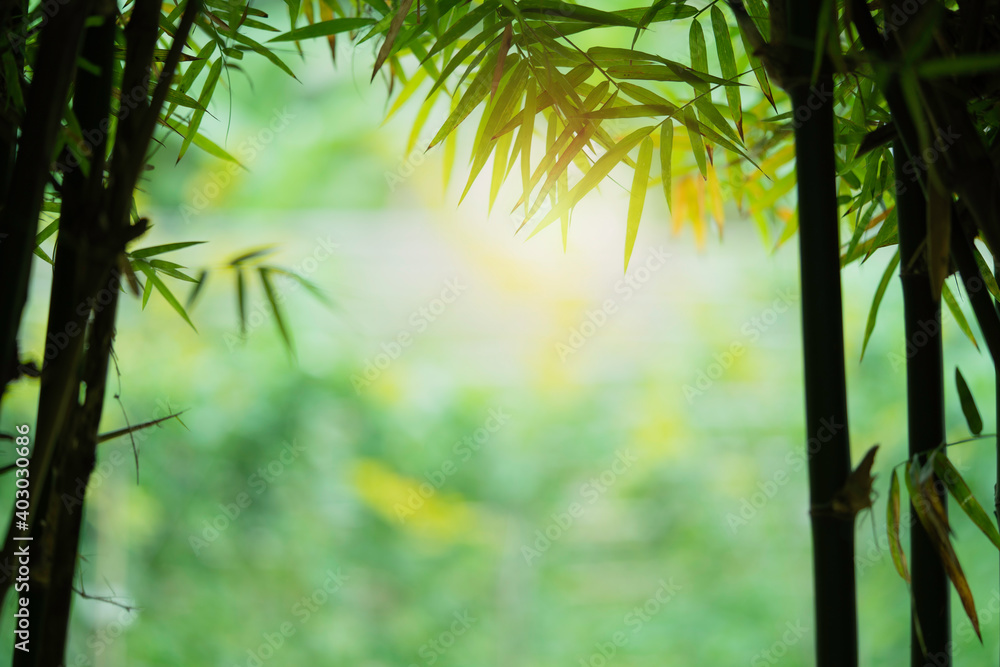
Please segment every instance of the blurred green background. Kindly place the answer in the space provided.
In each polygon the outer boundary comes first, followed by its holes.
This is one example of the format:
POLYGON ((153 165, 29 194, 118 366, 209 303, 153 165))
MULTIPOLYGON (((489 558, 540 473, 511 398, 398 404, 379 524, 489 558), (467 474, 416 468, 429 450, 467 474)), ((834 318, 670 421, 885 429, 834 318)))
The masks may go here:
MULTIPOLYGON (((155 295, 143 313, 138 298, 126 298, 119 317, 117 394, 104 411, 107 431, 184 410, 183 418, 137 436, 139 471, 127 438, 105 444, 91 485, 81 571, 84 591, 135 608, 131 612, 103 601, 77 598, 69 665, 343 665, 647 666, 667 664, 802 665, 812 664, 811 571, 803 435, 797 268, 794 242, 773 252, 733 208, 723 239, 697 249, 690 228, 671 236, 668 213, 651 199, 627 275, 621 274, 626 193, 612 182, 575 212, 566 253, 555 225, 527 243, 510 211, 519 193, 508 187, 490 216, 482 182, 458 208, 467 152, 460 146, 452 183, 444 187, 441 152, 406 151, 415 105, 385 124, 386 86, 367 84, 373 52, 341 47, 335 69, 325 44, 315 43, 302 59, 289 47, 281 52, 300 78, 297 82, 267 63, 246 59, 219 95, 203 128, 248 167, 234 175, 222 162, 193 151, 175 166, 179 142, 169 137, 157 155, 139 206, 156 226, 142 244, 210 240, 169 258, 212 273, 193 313, 197 334, 155 295), (251 283, 248 336, 240 341, 231 257, 263 246, 275 246, 266 262, 296 270, 328 293, 332 308, 282 282, 281 298, 296 350, 290 361, 258 283, 251 283)), ((889 257, 880 253, 843 273, 852 436, 856 460, 877 442, 880 502, 858 522, 862 649, 865 664, 901 664, 907 659, 909 602, 885 546, 885 498, 890 467, 906 458, 903 353, 900 289, 893 281, 863 363, 860 346, 872 294, 889 257)), ((996 553, 962 516, 954 521, 960 553, 981 611, 985 648, 973 639, 956 598, 953 614, 960 663, 996 664, 1000 610, 996 553)), ((953 384, 953 366, 960 364, 992 429, 990 365, 946 315, 949 439, 968 436, 953 384)), ((953 458, 986 506, 992 494, 993 448, 985 441, 953 448, 953 458)), ((41 358, 47 266, 38 264, 22 346, 41 358)), ((21 383, 4 424, 32 420, 37 386, 21 383)))

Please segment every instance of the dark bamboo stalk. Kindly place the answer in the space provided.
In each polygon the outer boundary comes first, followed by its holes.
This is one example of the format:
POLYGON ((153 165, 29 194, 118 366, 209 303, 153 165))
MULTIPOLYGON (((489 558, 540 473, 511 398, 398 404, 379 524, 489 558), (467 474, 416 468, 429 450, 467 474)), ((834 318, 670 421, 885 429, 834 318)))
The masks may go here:
MULTIPOLYGON (((908 447, 910 455, 922 460, 926 453, 944 441, 944 411, 943 356, 939 299, 935 299, 921 246, 926 236, 927 214, 927 185, 923 173, 917 173, 917 183, 897 192, 898 224, 907 354, 908 447)), ((928 662, 923 649, 943 667, 952 665, 949 583, 939 556, 922 524, 914 522, 911 534, 911 573, 914 616, 911 620, 911 666, 922 667, 928 662), (917 622, 923 634, 924 646, 919 642, 917 622)), ((893 149, 896 177, 908 172, 902 167, 920 151, 915 124, 903 95, 898 76, 892 75, 885 82, 882 91, 891 112, 898 136, 893 149)), ((865 49, 875 58, 888 60, 891 56, 864 0, 852 0, 853 19, 865 49)), ((943 507, 948 508, 944 492, 940 490, 943 507)))
MULTIPOLYGON (((65 162, 62 185, 63 209, 54 260, 52 288, 49 301, 48 340, 58 336, 74 338, 63 352, 45 366, 39 402, 39 417, 61 408, 67 394, 73 400, 72 408, 53 435, 55 444, 48 462, 42 454, 32 459, 38 504, 35 513, 45 520, 32 522, 30 531, 34 545, 28 597, 35 619, 33 631, 34 649, 28 652, 14 651, 14 667, 37 667, 62 663, 71 603, 72 579, 77 559, 76 539, 83 511, 73 514, 60 498, 73 496, 78 483, 86 485, 95 456, 82 427, 93 422, 95 430, 101 414, 102 400, 94 404, 93 394, 99 387, 103 398, 103 380, 81 374, 79 359, 89 360, 96 352, 93 326, 89 332, 89 350, 84 354, 84 334, 91 310, 86 304, 107 286, 108 280, 83 279, 97 262, 92 244, 98 234, 104 197, 103 177, 107 142, 106 132, 111 109, 116 7, 110 0, 97 0, 94 17, 102 22, 85 30, 81 55, 99 71, 77 70, 72 107, 90 147, 89 171, 71 160, 65 162), (87 400, 83 406, 74 404, 81 381, 87 382, 87 400), (42 474, 42 465, 51 465, 49 475, 42 474)), ((97 317, 110 315, 102 310, 97 317)))
MULTIPOLYGON (((797 119, 808 115, 795 129, 796 165, 798 184, 800 261, 807 434, 808 438, 810 502, 812 509, 830 507, 834 495, 843 487, 851 471, 848 428, 839 251, 839 222, 836 187, 832 96, 816 92, 833 90, 832 76, 821 74, 814 87, 809 85, 821 0, 793 0, 787 3, 788 40, 794 71, 789 72, 790 96, 797 119)), ((858 665, 858 651, 853 521, 825 511, 811 512, 816 638, 816 664, 820 667, 852 667, 858 665)))
MULTIPOLYGON (((64 181, 64 217, 67 227, 60 228, 50 304, 49 330, 61 331, 66 322, 79 323, 82 330, 93 312, 84 350, 82 333, 56 358, 44 374, 39 405, 39 425, 66 396, 76 397, 81 381, 88 387, 83 405, 73 405, 67 417, 49 429, 46 440, 37 439, 30 472, 40 494, 29 519, 31 533, 41 545, 39 557, 32 570, 32 605, 42 617, 36 622, 34 638, 42 648, 31 653, 15 655, 14 667, 43 667, 62 663, 66 645, 83 510, 82 506, 63 503, 61 499, 87 483, 95 462, 98 432, 113 341, 120 277, 118 270, 128 242, 145 230, 145 221, 130 225, 129 207, 168 88, 201 4, 200 0, 188 0, 151 101, 142 100, 119 124, 105 188, 104 175, 106 140, 100 127, 109 114, 113 57, 115 4, 109 0, 96 0, 107 20, 87 33, 88 61, 107 64, 97 76, 79 72, 73 107, 84 130, 99 131, 88 178, 79 168, 68 172, 64 181), (106 299, 98 298, 106 291, 112 300, 106 306, 106 299)), ((123 78, 123 90, 147 92, 162 5, 161 0, 136 0, 125 32, 127 45, 123 78)), ((9 527, 5 554, 9 553, 14 526, 9 527)))
POLYGON ((0 247, 0 339, 0 393, 10 380, 11 362, 16 369, 16 339, 27 294, 35 235, 45 187, 49 176, 49 166, 69 89, 75 69, 84 20, 89 15, 93 0, 73 0, 59 9, 42 30, 39 49, 33 68, 34 75, 26 97, 26 111, 18 143, 16 160, 9 191, 18 195, 4 201, 0 217, 0 234, 4 235, 0 247))
MULTIPOLYGON (((911 187, 897 193, 898 228, 907 356, 906 370, 907 386, 908 445, 910 456, 922 462, 928 453, 945 440, 943 356, 940 301, 934 297, 922 247, 926 234, 927 209, 925 196, 921 188, 911 187)), ((923 525, 917 521, 911 528, 910 559, 915 618, 911 620, 911 666, 924 667, 926 660, 915 624, 919 621, 928 656, 934 656, 942 667, 951 666, 951 635, 949 583, 938 552, 923 525)), ((897 174, 904 173, 902 167, 908 158, 900 145, 893 150, 897 174)), ((937 487, 943 506, 947 509, 944 490, 937 487)))
MULTIPOLYGON (((996 431, 997 435, 995 444, 996 456, 995 486, 994 493, 994 504, 995 516, 998 522, 1000 522, 1000 371, 994 358, 995 415, 996 431)), ((1000 260, 994 254, 993 271, 995 277, 1000 271, 1000 260)), ((1000 315, 1000 301, 994 302, 994 308, 1000 315)))

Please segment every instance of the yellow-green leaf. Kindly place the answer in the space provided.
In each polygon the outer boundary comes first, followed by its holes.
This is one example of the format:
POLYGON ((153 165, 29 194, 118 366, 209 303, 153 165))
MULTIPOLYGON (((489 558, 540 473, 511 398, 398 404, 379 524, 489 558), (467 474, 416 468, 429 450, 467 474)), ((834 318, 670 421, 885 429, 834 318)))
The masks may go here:
POLYGON ((687 130, 694 156, 703 178, 707 179, 707 166, 705 146, 702 138, 694 111, 691 107, 685 107, 683 114, 683 121, 687 130))
POLYGON ((529 236, 534 236, 570 209, 603 180, 612 169, 625 159, 629 151, 637 145, 640 141, 651 133, 655 126, 651 125, 634 131, 628 135, 601 156, 593 166, 570 191, 567 197, 558 203, 542 220, 529 236))
POLYGON ((627 227, 625 248, 624 269, 626 272, 637 235, 646 196, 653 149, 653 140, 647 136, 641 142, 633 180, 627 216, 627 227))
POLYGON ((886 527, 890 552, 897 571, 904 580, 909 584, 910 580, 907 564, 900 540, 900 488, 897 473, 893 468, 891 479, 887 510, 886 527))
POLYGON ((672 211, 672 156, 673 134, 673 121, 668 119, 661 124, 660 143, 660 160, 662 185, 666 202, 669 211, 672 211))
MULTIPOLYGON (((717 51, 723 77, 735 81, 739 77, 729 27, 723 12, 717 5, 712 5, 711 16, 716 43, 717 51)), ((730 111, 741 140, 743 136, 743 129, 742 124, 743 118, 741 96, 739 87, 729 85, 725 90, 730 111)))

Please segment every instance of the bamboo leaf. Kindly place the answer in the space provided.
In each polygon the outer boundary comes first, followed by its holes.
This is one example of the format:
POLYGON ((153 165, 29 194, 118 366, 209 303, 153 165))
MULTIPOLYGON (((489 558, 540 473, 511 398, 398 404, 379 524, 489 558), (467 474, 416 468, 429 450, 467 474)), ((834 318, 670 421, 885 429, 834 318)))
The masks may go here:
MULTIPOLYGON (((738 79, 738 72, 729 27, 723 12, 717 5, 712 5, 711 16, 720 66, 724 78, 734 81, 738 79)), ((736 126, 740 139, 743 140, 743 119, 741 95, 739 87, 732 86, 725 88, 728 103, 733 121, 736 126)))
POLYGON ((334 35, 359 29, 365 26, 373 24, 374 20, 370 18, 340 18, 316 23, 296 29, 272 38, 269 42, 278 42, 297 41, 334 35))
POLYGON ((247 333, 247 329, 246 324, 247 320, 246 313, 246 300, 245 296, 246 292, 245 278, 243 270, 237 267, 236 274, 237 301, 241 336, 245 337, 247 333))
POLYGON ((943 282, 941 296, 955 320, 959 328, 969 339, 978 350, 978 344, 970 326, 964 314, 947 284, 943 282))
POLYGON ((959 472, 945 455, 943 451, 936 451, 933 456, 934 470, 938 477, 945 485, 963 511, 995 546, 1000 550, 1000 533, 971 491, 968 485, 961 476, 959 472))
POLYGON ((919 484, 916 478, 920 467, 907 462, 905 480, 910 494, 912 506, 940 557, 941 562, 959 597, 977 635, 982 640, 975 605, 971 590, 950 540, 947 519, 933 483, 933 479, 929 479, 919 484))
POLYGON ((278 330, 285 344, 287 350, 291 355, 294 349, 290 333, 286 324, 279 305, 276 292, 270 278, 268 267, 261 267, 259 270, 259 275, 263 285, 265 293, 272 310, 278 330))
POLYGON ((911 580, 905 555, 902 548, 900 537, 900 489, 897 472, 893 468, 891 479, 887 510, 886 527, 890 552, 897 571, 902 578, 909 584, 911 580))
POLYGON ((404 21, 412 5, 413 0, 400 0, 399 6, 390 24, 384 41, 377 56, 371 80, 373 80, 391 53, 404 21))
POLYGON ((252 50, 270 61, 295 79, 297 80, 292 70, 274 53, 262 45, 240 32, 236 32, 232 35, 236 41, 248 47, 252 50))
MULTIPOLYGON (((497 142, 493 152, 494 160, 488 204, 488 214, 490 213, 497 197, 499 193, 499 190, 505 179, 506 169, 510 146, 512 141, 512 134, 505 134, 497 142)), ((511 162, 514 156, 510 155, 511 162)))
POLYGON ((650 134, 655 126, 649 126, 634 131, 602 155, 592 167, 571 190, 563 200, 547 214, 532 232, 529 238, 535 235, 574 206, 586 194, 600 183, 607 174, 627 156, 628 152, 638 144, 642 139, 650 134))
POLYGON ((661 177, 662 185, 666 202, 668 207, 668 211, 672 211, 672 155, 673 133, 673 124, 671 120, 667 120, 661 124, 660 145, 660 155, 661 177))
POLYGON ((960 400, 962 410, 970 430, 975 435, 979 435, 983 428, 983 422, 974 398, 967 384, 958 367, 956 365, 955 375, 956 385, 960 400))
POLYGON ((186 301, 185 306, 188 310, 192 307, 208 279, 208 271, 202 270, 197 278, 195 286, 192 289, 186 301))
POLYGON ((437 144, 461 123, 486 96, 490 89, 489 82, 493 73, 492 69, 499 54, 495 51, 485 58, 477 74, 461 98, 458 104, 451 113, 430 143, 428 149, 437 144))
POLYGON ((656 0, 643 15, 639 22, 634 36, 632 42, 633 49, 641 33, 648 26, 659 11, 668 4, 672 2, 676 2, 676 0, 656 0))
MULTIPOLYGON (((149 264, 143 260, 139 260, 138 265, 140 269, 147 277, 147 289, 148 291, 150 282, 170 305, 189 325, 192 329, 197 330, 181 303, 176 298, 169 289, 156 274, 156 270, 149 264)), ((148 299, 148 295, 144 294, 144 305, 148 299)))
POLYGON ((206 108, 212 97, 222 69, 223 60, 220 58, 213 63, 205 82, 198 100, 198 104, 200 108, 194 110, 177 159, 179 161, 184 155, 194 139, 197 133, 206 108))
POLYGON ((195 242, 185 242, 166 244, 149 247, 129 252, 129 256, 133 259, 142 259, 165 253, 171 252, 185 248, 204 243, 200 241, 195 242))
POLYGON ((641 143, 634 173, 627 217, 627 224, 624 265, 624 271, 627 271, 629 262, 634 246, 644 206, 648 184, 650 168, 652 159, 653 143, 652 139, 646 136, 641 143))
POLYGON ((875 326, 878 310, 887 288, 900 261, 900 253, 897 249, 885 270, 875 293, 868 317, 865 330, 861 355, 861 359, 863 359, 866 348, 875 326))
POLYGON ((582 5, 569 4, 558 0, 532 0, 519 2, 517 7, 524 14, 541 14, 556 20, 572 20, 592 23, 602 26, 618 26, 638 28, 638 24, 633 20, 625 16, 586 7, 582 5))
POLYGON ((993 273, 991 267, 987 264, 977 246, 973 242, 972 246, 976 262, 982 275, 988 290, 995 300, 1000 301, 1000 288, 993 273))
POLYGON ((533 136, 536 111, 536 85, 534 79, 529 79, 526 89, 526 95, 523 113, 524 120, 521 125, 517 140, 520 150, 520 161, 522 181, 522 197, 524 201, 525 215, 527 215, 529 183, 531 174, 531 147, 533 136))
MULTIPOLYGON (((453 44, 459 39, 468 33, 475 26, 496 9, 499 3, 494 0, 488 0, 470 11, 446 30, 428 52, 427 59, 431 58, 448 46, 453 44)), ((500 23, 480 32, 478 36, 484 39, 493 34, 497 29, 501 29, 506 23, 500 23)))
POLYGON ((689 107, 685 107, 682 116, 690 140, 693 153, 700 172, 703 178, 707 178, 707 165, 705 148, 694 111, 689 107))

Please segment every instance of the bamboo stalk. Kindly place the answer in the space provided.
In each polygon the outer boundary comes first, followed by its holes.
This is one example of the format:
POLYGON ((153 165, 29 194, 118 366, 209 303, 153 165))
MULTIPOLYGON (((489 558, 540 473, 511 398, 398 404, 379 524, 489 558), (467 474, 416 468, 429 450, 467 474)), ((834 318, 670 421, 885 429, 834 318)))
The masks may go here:
MULTIPOLYGON (((905 333, 907 344, 906 381, 907 387, 908 449, 911 457, 924 462, 926 454, 945 441, 943 356, 940 300, 934 298, 922 248, 926 234, 927 207, 924 191, 911 186, 897 195, 899 242, 901 256, 900 273, 904 304, 905 333)), ((916 625, 918 621, 928 656, 934 656, 941 666, 951 665, 951 635, 949 582, 937 550, 923 525, 917 521, 911 529, 910 561, 915 618, 911 619, 911 667, 924 667, 926 660, 916 625)), ((896 173, 903 173, 902 166, 908 159, 906 152, 898 144, 893 151, 896 173)), ((943 487, 935 485, 943 506, 947 511, 947 503, 943 487)))
MULTIPOLYGON (((813 88, 809 80, 821 4, 820 0, 794 0, 787 3, 788 40, 794 71, 788 73, 793 110, 809 110, 809 115, 795 127, 796 167, 798 184, 800 264, 807 434, 808 438, 810 503, 813 508, 829 507, 835 493, 843 487, 851 471, 847 409, 840 273, 832 95, 823 96, 815 91, 833 90, 832 76, 822 73, 813 88)), ((816 664, 820 667, 856 667, 858 652, 853 522, 827 512, 811 512, 816 639, 816 664)))

